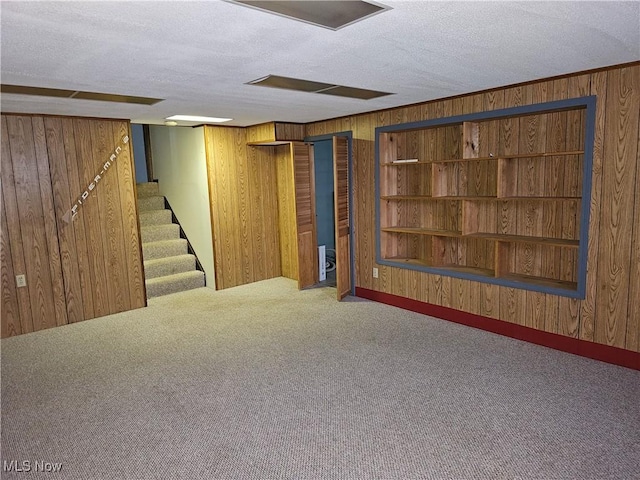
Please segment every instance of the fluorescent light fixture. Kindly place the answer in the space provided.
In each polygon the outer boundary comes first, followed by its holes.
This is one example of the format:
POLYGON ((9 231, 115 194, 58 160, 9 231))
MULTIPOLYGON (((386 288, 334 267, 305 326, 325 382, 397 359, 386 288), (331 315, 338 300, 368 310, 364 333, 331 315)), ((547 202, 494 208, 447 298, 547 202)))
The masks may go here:
POLYGON ((226 118, 210 117, 202 116, 180 115, 174 115, 169 117, 164 120, 175 121, 197 122, 204 123, 222 123, 233 120, 230 118, 226 118))

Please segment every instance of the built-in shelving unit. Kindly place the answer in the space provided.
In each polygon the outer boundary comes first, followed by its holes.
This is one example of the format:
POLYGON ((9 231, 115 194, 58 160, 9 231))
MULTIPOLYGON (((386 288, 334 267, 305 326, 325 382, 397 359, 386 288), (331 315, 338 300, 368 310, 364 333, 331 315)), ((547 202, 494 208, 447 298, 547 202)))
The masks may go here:
POLYGON ((377 261, 381 264, 579 298, 584 298, 595 105, 595 96, 574 99, 376 128, 376 209, 378 238, 377 261))

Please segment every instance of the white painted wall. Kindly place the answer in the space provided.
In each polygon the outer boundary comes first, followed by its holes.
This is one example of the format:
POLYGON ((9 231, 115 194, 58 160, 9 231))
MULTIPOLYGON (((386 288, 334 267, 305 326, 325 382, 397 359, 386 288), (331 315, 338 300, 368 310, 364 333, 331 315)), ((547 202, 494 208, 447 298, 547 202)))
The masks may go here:
POLYGON ((215 288, 212 234, 204 136, 204 128, 154 126, 150 126, 150 136, 154 177, 158 180, 161 194, 167 198, 205 271, 207 286, 215 288))
POLYGON ((135 174, 136 182, 139 183, 149 182, 147 173, 146 158, 145 145, 144 140, 143 125, 139 124, 131 124, 132 140, 133 153, 134 157, 135 174))

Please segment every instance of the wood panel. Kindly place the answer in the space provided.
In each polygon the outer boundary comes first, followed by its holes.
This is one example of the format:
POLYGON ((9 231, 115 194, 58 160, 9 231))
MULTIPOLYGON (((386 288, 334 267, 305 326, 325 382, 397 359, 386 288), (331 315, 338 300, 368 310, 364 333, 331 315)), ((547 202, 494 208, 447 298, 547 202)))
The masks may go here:
POLYGON ((635 184, 635 201, 632 225, 633 230, 632 241, 632 253, 630 269, 630 280, 629 295, 628 316, 625 346, 626 349, 634 351, 640 351, 640 300, 640 283, 636 280, 640 278, 640 130, 638 136, 637 159, 636 177, 635 184))
MULTIPOLYGON (((61 291, 54 286, 62 282, 62 278, 52 278, 50 264, 56 258, 51 258, 47 240, 56 241, 57 249, 57 239, 47 239, 48 230, 45 220, 42 196, 50 196, 52 192, 42 192, 38 169, 38 159, 36 155, 32 118, 28 116, 9 116, 7 119, 10 153, 15 181, 15 189, 18 213, 21 231, 21 240, 25 253, 25 270, 27 285, 31 307, 33 327, 36 331, 58 325, 59 310, 55 307, 61 300, 55 296, 61 291)), ((8 228, 14 228, 11 223, 8 228)))
POLYGON ((247 146, 247 140, 261 134, 261 129, 254 127, 248 129, 228 127, 206 127, 205 128, 205 144, 209 187, 211 204, 216 288, 222 289, 282 275, 279 247, 278 218, 277 191, 277 165, 273 147, 259 147, 247 146))
POLYGON ((349 192, 349 170, 348 137, 333 137, 334 187, 335 229, 336 259, 336 284, 338 301, 351 293, 351 271, 350 235, 349 192))
MULTIPOLYGON (((107 306, 108 312, 118 312, 130 310, 129 289, 124 248, 124 238, 122 230, 122 216, 116 172, 120 157, 115 162, 115 166, 105 172, 94 190, 99 208, 99 222, 101 226, 102 244, 106 264, 110 266, 106 271, 108 305, 107 306), (120 288, 122 284, 124 289, 120 288)), ((98 120, 91 122, 90 131, 95 160, 92 165, 90 181, 97 174, 95 165, 103 159, 108 159, 114 151, 113 141, 114 137, 112 122, 98 120)))
POLYGON ((632 199, 635 192, 635 183, 637 164, 638 113, 640 109, 640 67, 634 67, 608 71, 604 158, 602 177, 602 198, 607 200, 600 210, 600 229, 606 233, 600 237, 598 268, 600 283, 597 298, 595 333, 596 341, 625 349, 628 316, 629 284, 631 277, 631 256, 633 225, 634 215, 632 199))
MULTIPOLYGON (((140 248, 141 242, 138 219, 137 201, 135 187, 135 169, 133 165, 133 156, 130 148, 123 148, 117 159, 117 174, 116 179, 118 183, 119 200, 122 222, 123 243, 125 256, 124 261, 127 266, 126 275, 128 282, 130 309, 141 308, 146 305, 146 289, 144 280, 143 261, 140 248)), ((130 126, 126 121, 113 122, 113 145, 125 145, 125 138, 127 139, 126 144, 130 143, 131 135, 130 126)))
POLYGON ((65 292, 59 246, 59 235, 53 203, 53 192, 43 118, 39 117, 32 117, 35 153, 38 172, 38 179, 40 188, 44 227, 47 244, 52 292, 54 303, 56 325, 60 326, 68 323, 66 307, 65 292))
POLYGON ((240 249, 240 278, 241 284, 253 282, 255 277, 254 262, 258 257, 254 256, 254 248, 259 242, 254 241, 253 232, 254 218, 253 220, 254 208, 259 207, 252 202, 253 196, 250 187, 249 177, 248 158, 246 150, 246 136, 244 131, 237 129, 233 129, 234 134, 232 138, 233 145, 235 172, 235 185, 237 197, 236 208, 239 231, 240 249))
POLYGON ((298 288, 302 289, 313 285, 318 282, 318 262, 316 220, 315 195, 314 162, 312 146, 301 143, 291 143, 293 163, 295 198, 296 226, 298 253, 298 288))
MULTIPOLYGON (((54 197, 60 209, 56 211, 61 215, 58 222, 61 227, 61 238, 69 241, 61 243, 61 255, 67 252, 73 256, 77 265, 81 294, 82 302, 84 315, 83 319, 89 319, 98 316, 95 308, 94 297, 98 294, 95 290, 95 285, 92 280, 93 258, 89 251, 89 237, 86 231, 86 223, 87 215, 85 211, 82 216, 64 226, 60 224, 63 217, 76 200, 78 195, 83 192, 85 186, 80 179, 80 168, 79 153, 76 146, 75 120, 70 118, 61 118, 64 144, 65 163, 55 155, 51 159, 51 165, 54 172, 61 171, 54 179, 54 183, 60 183, 65 175, 68 180, 68 188, 67 195, 61 197, 62 189, 54 197)), ((70 313, 70 321, 74 321, 76 317, 70 313)), ((75 286, 72 277, 68 283, 75 286)))
MULTIPOLYGON (((2 177, 2 192, 3 208, 6 217, 7 229, 2 228, 8 238, 8 243, 10 247, 11 257, 5 256, 10 263, 8 267, 14 275, 26 274, 27 270, 25 258, 25 253, 22 241, 22 229, 16 194, 15 176, 13 170, 13 164, 10 150, 7 117, 1 116, 2 124, 2 166, 0 170, 2 177)), ((14 290, 3 290, 3 301, 9 302, 13 300, 5 299, 7 295, 12 296, 15 292, 20 321, 20 333, 34 332, 34 326, 28 288, 22 287, 14 290)), ((2 333, 17 332, 17 328, 10 328, 4 324, 6 316, 2 315, 3 326, 2 333)), ((11 282, 15 282, 15 278, 11 278, 11 282)))
POLYGON ((16 289, 15 276, 13 269, 13 263, 11 257, 11 247, 8 232, 8 227, 4 205, 4 202, 0 207, 1 222, 0 241, 0 286, 2 290, 2 338, 17 335, 22 333, 22 328, 20 322, 20 314, 16 289))
POLYGON ((278 223, 280 232, 279 241, 280 257, 282 265, 282 275, 293 280, 298 280, 298 250, 296 222, 295 197, 293 162, 292 154, 290 145, 276 146, 277 178, 278 216, 278 223))
MULTIPOLYGON (((558 328, 557 333, 575 338, 579 337, 581 328, 581 305, 579 300, 560 297, 558 301, 558 328)), ((564 193, 570 196, 583 194, 580 182, 583 177, 579 174, 583 169, 583 157, 574 157, 564 158, 564 171, 563 175, 565 186, 564 193)), ((586 112, 567 112, 566 149, 581 149, 584 144, 584 136, 586 112)), ((562 205, 563 213, 563 224, 568 227, 562 234, 562 238, 579 238, 579 205, 571 202, 566 202, 562 205)), ((590 94, 591 75, 581 75, 569 78, 567 82, 567 97, 585 96, 590 94)), ((560 273, 560 278, 575 281, 574 273, 577 268, 577 252, 571 252, 564 248, 561 252, 561 265, 565 266, 565 271, 560 273)))
POLYGON ((274 122, 266 122, 268 123, 259 124, 251 126, 246 129, 247 138, 247 142, 254 143, 267 142, 271 142, 275 141, 275 126, 274 122))
POLYGON ((89 265, 89 280, 92 287, 94 306, 94 317, 100 317, 109 314, 109 305, 106 269, 100 267, 107 264, 104 249, 95 247, 103 245, 102 224, 100 216, 100 206, 95 189, 84 199, 87 187, 95 177, 98 159, 94 157, 93 145, 91 135, 91 123, 80 119, 74 119, 74 136, 76 144, 76 157, 78 161, 78 180, 79 190, 72 192, 73 198, 83 201, 81 209, 75 222, 83 222, 88 246, 87 250, 89 265))
POLYGON ((305 124, 275 122, 275 140, 302 141, 305 137, 305 124))
POLYGON ((237 224, 237 195, 235 181, 236 176, 235 169, 233 140, 231 136, 232 130, 210 127, 205 127, 205 142, 211 207, 216 285, 216 289, 223 289, 242 284, 239 264, 240 246, 240 236, 237 224))
POLYGON ((273 213, 278 211, 278 191, 273 185, 277 185, 277 163, 275 159, 275 151, 273 147, 248 148, 249 178, 250 190, 261 207, 253 209, 252 214, 253 218, 252 222, 254 245, 254 274, 256 278, 268 278, 281 275, 281 260, 275 252, 279 251, 280 234, 277 222, 274 222, 273 213))
MULTIPOLYGON (((83 297, 78 262, 74 261, 74 254, 77 250, 74 232, 75 221, 67 225, 61 220, 72 203, 64 142, 64 131, 62 127, 62 119, 58 117, 48 117, 44 119, 50 167, 55 205, 55 215, 58 220, 61 265, 65 280, 65 294, 68 319, 69 323, 74 323, 85 319, 83 297)), ((92 311, 88 318, 93 317, 92 311)))
POLYGON ((305 132, 306 128, 304 124, 277 122, 269 122, 248 127, 246 130, 248 136, 246 141, 250 145, 256 145, 273 146, 280 142, 303 141, 305 137, 305 132))
POLYGON ((17 115, 3 115, 2 169, 3 227, 3 273, 3 303, 12 314, 3 317, 2 335, 7 336, 62 325, 145 305, 141 256, 131 161, 130 145, 122 145, 117 154, 118 167, 96 175, 116 150, 115 128, 128 132, 128 123, 120 121, 17 115), (26 275, 26 287, 17 289, 9 275, 26 275), (72 220, 71 208, 77 201, 78 209, 72 220))
POLYGON ((376 244, 375 229, 375 194, 374 189, 370 188, 375 182, 375 165, 374 161, 375 153, 374 136, 375 114, 369 114, 362 117, 354 126, 352 144, 352 155, 362 159, 353 169, 353 191, 357 193, 358 201, 353 204, 354 217, 351 222, 356 233, 354 250, 358 252, 356 256, 359 260, 359 266, 354 273, 354 282, 367 288, 377 288, 373 286, 380 279, 374 279, 372 274, 375 263, 375 248, 376 244))

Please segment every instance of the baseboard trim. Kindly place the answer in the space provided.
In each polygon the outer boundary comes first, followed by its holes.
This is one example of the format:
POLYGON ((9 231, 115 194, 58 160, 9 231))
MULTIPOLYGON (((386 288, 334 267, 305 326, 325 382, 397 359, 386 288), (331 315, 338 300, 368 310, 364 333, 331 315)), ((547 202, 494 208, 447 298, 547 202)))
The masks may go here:
POLYGON ((356 286, 355 290, 356 296, 457 323, 509 337, 592 359, 640 371, 640 353, 619 348, 543 331, 487 317, 427 303, 395 295, 372 290, 356 286))

